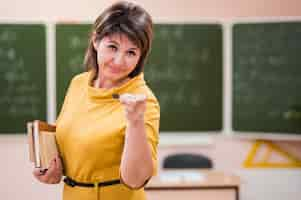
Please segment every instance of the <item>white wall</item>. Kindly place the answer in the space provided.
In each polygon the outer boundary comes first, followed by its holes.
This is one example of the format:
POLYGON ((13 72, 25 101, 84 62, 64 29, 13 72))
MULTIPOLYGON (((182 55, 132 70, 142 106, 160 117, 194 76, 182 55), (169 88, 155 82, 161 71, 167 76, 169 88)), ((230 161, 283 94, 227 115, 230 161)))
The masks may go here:
MULTIPOLYGON (((210 20, 216 20, 225 22, 234 21, 240 17, 262 17, 301 16, 301 0, 237 0, 176 0, 172 1, 154 0, 142 0, 137 2, 145 7, 151 14, 156 22, 169 21, 179 22, 188 21, 198 22, 210 20)), ((244 154, 240 157, 232 152, 241 152, 236 148, 248 148, 248 145, 242 145, 241 141, 232 140, 228 141, 218 140, 213 139, 214 143, 208 146, 202 146, 196 145, 192 147, 187 146, 180 149, 184 151, 194 151, 207 153, 213 157, 217 163, 216 169, 239 174, 242 178, 242 200, 299 200, 301 193, 297 188, 301 188, 301 175, 300 170, 291 170, 287 169, 279 170, 247 170, 242 168, 240 159, 244 154)), ((47 200, 60 199, 60 193, 61 189, 60 185, 50 186, 39 184, 31 175, 32 167, 28 161, 26 138, 24 135, 0 135, 0 156, 1 160, 0 169, 0 191, 1 199, 10 200, 28 199, 35 200, 42 199, 47 200)), ((50 1, 40 0, 30 0, 22 1, 18 0, 1 1, 0 12, 0 22, 41 22, 50 23, 60 21, 73 21, 71 22, 93 21, 103 8, 115 1, 105 0, 91 0, 87 1, 55 0, 50 1)), ((160 147, 159 155, 161 161, 163 156, 171 152, 178 151, 179 148, 160 147)), ((229 111, 228 105, 224 110, 229 111)), ((300 147, 297 152, 301 152, 300 147)))
MULTIPOLYGON (((176 0, 172 1, 162 0, 135 0, 140 4, 146 8, 156 20, 161 19, 175 20, 192 19, 200 19, 204 17, 208 17, 218 19, 226 19, 238 17, 254 17, 288 16, 300 16, 301 12, 300 8, 301 4, 301 0, 176 0)), ((87 1, 81 0, 76 1, 70 0, 54 0, 50 1, 42 0, 28 0, 24 1, 16 0, 10 0, 8 1, 2 1, 0 8, 0 20, 24 20, 41 21, 76 20, 92 21, 100 12, 104 8, 116 0, 91 0, 87 1)))

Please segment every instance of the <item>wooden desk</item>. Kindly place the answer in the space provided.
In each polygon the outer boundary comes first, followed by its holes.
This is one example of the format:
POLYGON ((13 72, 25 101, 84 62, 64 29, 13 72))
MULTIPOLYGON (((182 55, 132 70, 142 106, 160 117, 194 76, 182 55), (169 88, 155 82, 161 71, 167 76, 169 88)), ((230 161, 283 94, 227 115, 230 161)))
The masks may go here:
POLYGON ((199 173, 203 178, 199 181, 179 180, 175 182, 167 181, 162 180, 162 176, 166 171, 171 172, 187 172, 187 170, 165 170, 162 174, 160 179, 160 174, 157 176, 152 178, 145 188, 147 200, 239 200, 239 187, 240 181, 238 176, 232 175, 226 175, 225 173, 212 170, 189 170, 189 172, 199 173))

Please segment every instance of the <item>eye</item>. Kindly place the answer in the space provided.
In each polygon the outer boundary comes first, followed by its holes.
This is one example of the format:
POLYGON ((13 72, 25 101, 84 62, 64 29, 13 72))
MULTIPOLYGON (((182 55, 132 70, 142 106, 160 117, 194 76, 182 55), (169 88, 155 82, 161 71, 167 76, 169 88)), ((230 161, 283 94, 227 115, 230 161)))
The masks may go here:
POLYGON ((134 51, 129 51, 126 53, 130 56, 136 56, 136 52, 134 51))
POLYGON ((114 51, 118 50, 117 49, 117 47, 115 45, 111 44, 107 46, 109 47, 108 48, 114 51))

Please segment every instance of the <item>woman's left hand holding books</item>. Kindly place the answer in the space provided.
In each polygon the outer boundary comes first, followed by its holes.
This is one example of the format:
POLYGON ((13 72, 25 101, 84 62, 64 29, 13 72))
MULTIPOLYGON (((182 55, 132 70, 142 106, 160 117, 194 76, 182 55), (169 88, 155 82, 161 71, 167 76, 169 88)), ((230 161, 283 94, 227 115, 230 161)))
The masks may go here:
POLYGON ((40 182, 44 183, 49 184, 58 184, 61 180, 63 175, 63 171, 62 162, 59 156, 57 155, 56 157, 52 159, 48 168, 49 169, 42 169, 38 168, 34 169, 33 174, 37 180, 38 179, 40 182))

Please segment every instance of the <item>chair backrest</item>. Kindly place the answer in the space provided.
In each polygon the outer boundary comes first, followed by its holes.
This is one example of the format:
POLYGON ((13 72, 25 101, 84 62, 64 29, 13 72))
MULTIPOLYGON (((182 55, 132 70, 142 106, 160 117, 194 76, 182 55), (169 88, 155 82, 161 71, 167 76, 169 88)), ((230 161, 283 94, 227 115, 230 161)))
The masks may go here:
POLYGON ((182 153, 180 154, 176 154, 170 155, 165 158, 163 162, 163 168, 168 169, 168 168, 173 169, 182 169, 187 168, 185 169, 192 168, 204 168, 208 169, 213 168, 213 164, 211 160, 207 157, 203 155, 195 154, 182 153))

